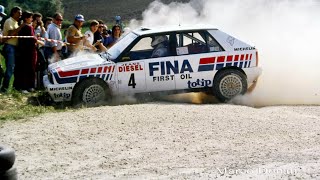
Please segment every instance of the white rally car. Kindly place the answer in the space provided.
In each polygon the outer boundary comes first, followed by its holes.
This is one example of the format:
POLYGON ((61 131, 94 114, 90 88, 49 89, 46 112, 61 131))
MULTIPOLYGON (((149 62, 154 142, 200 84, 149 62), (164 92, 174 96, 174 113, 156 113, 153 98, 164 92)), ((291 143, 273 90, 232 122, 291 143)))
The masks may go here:
POLYGON ((262 70, 258 67, 258 53, 255 47, 249 45, 215 28, 201 25, 188 27, 180 26, 175 26, 151 28, 140 28, 133 31, 124 36, 113 46, 106 52, 98 54, 88 54, 67 59, 50 65, 48 71, 48 75, 44 76, 44 84, 47 91, 55 102, 67 101, 71 101, 75 104, 79 104, 93 105, 98 104, 112 96, 123 95, 159 92, 184 92, 203 91, 210 92, 216 96, 220 101, 225 102, 237 95, 246 93, 249 88, 254 86, 257 79, 262 70))

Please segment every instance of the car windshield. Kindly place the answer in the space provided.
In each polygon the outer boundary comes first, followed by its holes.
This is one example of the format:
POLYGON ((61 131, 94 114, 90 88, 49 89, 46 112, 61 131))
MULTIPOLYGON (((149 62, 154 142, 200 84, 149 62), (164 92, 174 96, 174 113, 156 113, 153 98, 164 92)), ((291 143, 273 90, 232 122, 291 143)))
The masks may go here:
POLYGON ((109 49, 108 49, 107 53, 108 55, 108 59, 109 59, 113 61, 120 55, 122 51, 138 37, 138 35, 132 32, 131 32, 119 39, 119 41, 115 44, 109 49))

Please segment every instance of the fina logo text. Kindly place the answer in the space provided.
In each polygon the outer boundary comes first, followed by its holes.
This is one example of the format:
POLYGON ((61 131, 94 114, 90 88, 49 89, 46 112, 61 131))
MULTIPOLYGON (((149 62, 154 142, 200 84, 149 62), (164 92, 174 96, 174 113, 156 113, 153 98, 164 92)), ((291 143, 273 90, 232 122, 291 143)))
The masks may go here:
POLYGON ((159 62, 155 62, 149 63, 149 70, 150 70, 149 74, 150 76, 154 76, 154 72, 160 70, 161 75, 170 75, 171 73, 175 74, 179 74, 187 72, 192 73, 193 71, 193 70, 188 60, 184 60, 182 63, 181 67, 179 67, 179 64, 177 60, 176 59, 173 63, 169 61, 159 62))

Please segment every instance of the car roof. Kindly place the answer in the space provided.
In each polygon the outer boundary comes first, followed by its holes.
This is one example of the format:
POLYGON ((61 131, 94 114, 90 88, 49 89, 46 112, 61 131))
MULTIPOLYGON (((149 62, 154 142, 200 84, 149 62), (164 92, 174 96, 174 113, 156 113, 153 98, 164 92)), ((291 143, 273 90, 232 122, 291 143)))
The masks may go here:
POLYGON ((172 32, 181 31, 198 30, 216 30, 218 29, 213 26, 209 25, 195 24, 197 25, 175 25, 165 26, 161 26, 153 27, 155 26, 150 27, 144 26, 133 30, 133 32, 140 36, 150 34, 155 34, 165 32, 172 32))

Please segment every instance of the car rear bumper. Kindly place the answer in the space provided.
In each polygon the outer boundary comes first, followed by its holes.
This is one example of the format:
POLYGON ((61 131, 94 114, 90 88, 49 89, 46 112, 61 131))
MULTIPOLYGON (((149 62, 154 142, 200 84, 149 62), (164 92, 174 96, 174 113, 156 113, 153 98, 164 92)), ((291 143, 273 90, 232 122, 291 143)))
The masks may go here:
POLYGON ((257 84, 259 76, 262 74, 262 68, 258 67, 252 67, 254 68, 249 68, 243 69, 245 72, 247 76, 248 88, 247 92, 252 92, 255 88, 257 84))

